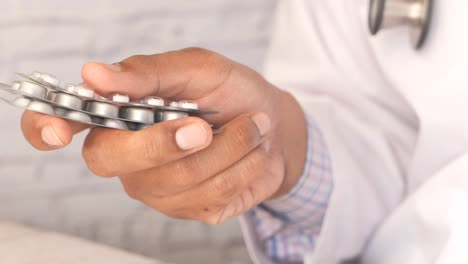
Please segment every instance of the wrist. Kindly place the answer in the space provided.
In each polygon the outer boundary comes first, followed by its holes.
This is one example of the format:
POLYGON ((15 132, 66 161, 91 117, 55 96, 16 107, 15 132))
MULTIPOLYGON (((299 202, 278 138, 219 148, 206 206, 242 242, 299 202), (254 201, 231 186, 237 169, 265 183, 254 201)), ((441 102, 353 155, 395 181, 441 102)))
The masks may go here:
POLYGON ((283 181, 278 190, 271 198, 276 198, 287 193, 296 185, 303 173, 305 161, 307 153, 307 127, 305 115, 302 108, 296 99, 290 94, 284 91, 280 91, 278 98, 278 107, 276 107, 275 115, 279 117, 277 127, 278 134, 276 135, 281 147, 281 153, 283 157, 283 161, 285 166, 283 181))

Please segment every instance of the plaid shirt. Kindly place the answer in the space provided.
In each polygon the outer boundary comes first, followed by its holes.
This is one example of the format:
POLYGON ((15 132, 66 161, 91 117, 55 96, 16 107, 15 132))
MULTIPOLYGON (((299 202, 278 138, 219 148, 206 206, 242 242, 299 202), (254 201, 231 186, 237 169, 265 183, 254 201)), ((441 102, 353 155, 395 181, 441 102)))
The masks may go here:
POLYGON ((333 188, 332 174, 330 161, 325 143, 321 132, 314 122, 309 119, 307 124, 308 132, 308 147, 304 173, 299 181, 293 189, 286 195, 275 200, 267 201, 247 213, 254 221, 257 235, 263 243, 266 254, 275 262, 280 263, 302 263, 305 252, 314 248, 316 240, 320 232, 323 220, 333 188))

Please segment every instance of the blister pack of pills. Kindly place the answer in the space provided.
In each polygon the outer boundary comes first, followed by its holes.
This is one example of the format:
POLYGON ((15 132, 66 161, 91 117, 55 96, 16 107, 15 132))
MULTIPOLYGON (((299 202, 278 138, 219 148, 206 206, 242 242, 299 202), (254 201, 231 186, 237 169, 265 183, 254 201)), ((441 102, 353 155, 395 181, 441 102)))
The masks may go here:
POLYGON ((191 101, 167 102, 162 98, 150 96, 138 101, 130 101, 129 95, 115 94, 110 98, 106 98, 99 95, 93 90, 82 85, 69 84, 61 86, 59 80, 53 76, 46 73, 35 72, 29 75, 17 73, 24 79, 15 82, 11 85, 0 83, 0 100, 13 106, 85 124, 115 129, 137 131, 143 129, 156 123, 193 116, 201 117, 207 114, 215 114, 217 111, 199 109, 197 103, 191 101))

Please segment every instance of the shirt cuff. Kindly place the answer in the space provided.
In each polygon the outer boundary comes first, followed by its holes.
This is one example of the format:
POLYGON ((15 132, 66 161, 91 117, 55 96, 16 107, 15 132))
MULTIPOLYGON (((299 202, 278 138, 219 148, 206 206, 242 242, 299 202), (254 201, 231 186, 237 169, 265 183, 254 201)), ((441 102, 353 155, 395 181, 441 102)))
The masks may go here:
POLYGON ((303 175, 293 188, 285 195, 276 199, 267 201, 262 204, 263 207, 275 216, 280 218, 286 223, 297 223, 305 221, 309 222, 321 222, 329 201, 333 187, 333 183, 331 169, 331 163, 328 151, 322 136, 321 132, 314 121, 307 119, 308 136, 307 143, 307 153, 305 162, 303 175))
POLYGON ((314 244, 316 238, 319 234, 333 188, 331 164, 327 148, 320 130, 311 118, 307 118, 308 139, 307 142, 307 152, 303 175, 293 188, 285 195, 279 198, 265 202, 254 209, 248 212, 247 216, 254 221, 256 231, 258 239, 264 242, 265 248, 268 254, 276 259, 299 259, 298 255, 306 246, 309 250, 314 244))

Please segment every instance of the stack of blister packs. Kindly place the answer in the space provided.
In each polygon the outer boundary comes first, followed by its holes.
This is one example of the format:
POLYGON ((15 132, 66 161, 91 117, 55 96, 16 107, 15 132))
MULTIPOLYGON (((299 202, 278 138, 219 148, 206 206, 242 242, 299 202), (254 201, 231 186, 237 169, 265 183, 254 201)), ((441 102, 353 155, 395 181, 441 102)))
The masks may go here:
POLYGON ((115 94, 110 98, 106 98, 99 95, 92 90, 82 85, 69 84, 62 87, 58 79, 49 74, 35 72, 31 75, 17 74, 25 79, 21 81, 15 81, 12 85, 0 84, 0 90, 6 92, 0 95, 2 101, 17 107, 90 125, 123 130, 131 130, 135 131, 143 129, 156 123, 192 116, 200 116, 217 113, 216 111, 199 109, 197 103, 190 101, 183 101, 166 103, 164 99, 154 96, 150 96, 138 101, 131 101, 128 95, 115 94))

